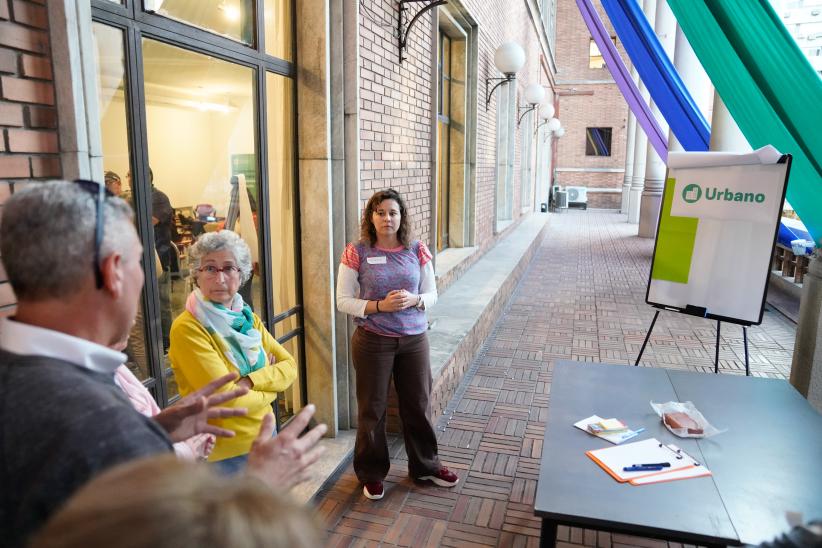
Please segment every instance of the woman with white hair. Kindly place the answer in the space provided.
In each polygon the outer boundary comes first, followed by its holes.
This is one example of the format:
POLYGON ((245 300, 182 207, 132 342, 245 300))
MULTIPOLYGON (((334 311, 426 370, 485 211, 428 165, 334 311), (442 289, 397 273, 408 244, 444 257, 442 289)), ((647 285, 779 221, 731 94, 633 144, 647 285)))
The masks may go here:
POLYGON ((247 415, 214 421, 216 425, 236 432, 233 438, 218 438, 208 460, 217 463, 221 470, 229 474, 236 473, 245 467, 248 453, 259 431, 263 417, 271 411, 271 405, 277 394, 290 386, 298 375, 295 360, 268 332, 260 319, 243 300, 237 291, 251 276, 252 262, 248 245, 235 232, 223 230, 202 235, 189 250, 192 276, 196 287, 188 297, 185 310, 171 326, 169 357, 180 392, 184 396, 231 372, 237 371, 241 377, 234 383, 229 383, 223 390, 246 386, 250 392, 226 404, 247 409, 247 415))

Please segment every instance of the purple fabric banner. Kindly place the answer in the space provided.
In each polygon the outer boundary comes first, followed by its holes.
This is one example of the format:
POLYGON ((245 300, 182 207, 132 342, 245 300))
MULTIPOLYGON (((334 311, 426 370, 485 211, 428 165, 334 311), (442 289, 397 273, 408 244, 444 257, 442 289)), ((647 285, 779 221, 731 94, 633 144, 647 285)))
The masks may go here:
POLYGON ((663 133, 652 113, 649 106, 644 101, 627 68, 623 62, 593 5, 591 0, 576 0, 577 5, 587 26, 605 61, 608 68, 636 119, 647 135, 648 139, 662 160, 666 163, 668 154, 667 137, 663 133))

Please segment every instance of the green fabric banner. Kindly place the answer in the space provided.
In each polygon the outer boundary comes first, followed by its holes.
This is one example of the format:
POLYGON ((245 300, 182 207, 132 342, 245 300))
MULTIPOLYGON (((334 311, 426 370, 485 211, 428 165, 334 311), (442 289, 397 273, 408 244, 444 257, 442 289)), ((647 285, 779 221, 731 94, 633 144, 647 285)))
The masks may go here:
POLYGON ((793 162, 787 190, 787 198, 818 245, 822 245, 822 81, 796 44, 767 0, 667 0, 678 22, 719 94, 753 149, 772 143, 780 152, 793 154, 793 162))

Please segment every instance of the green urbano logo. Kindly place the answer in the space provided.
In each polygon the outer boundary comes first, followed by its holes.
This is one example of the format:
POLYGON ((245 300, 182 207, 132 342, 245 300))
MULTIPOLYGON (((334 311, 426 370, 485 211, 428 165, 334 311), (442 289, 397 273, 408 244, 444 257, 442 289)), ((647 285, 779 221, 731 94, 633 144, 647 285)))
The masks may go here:
POLYGON ((734 192, 727 188, 723 190, 716 187, 707 187, 704 191, 700 185, 693 183, 684 187, 682 191, 682 198, 686 203, 691 204, 695 203, 703 199, 710 201, 722 201, 748 203, 764 203, 766 196, 762 193, 752 193, 734 192))

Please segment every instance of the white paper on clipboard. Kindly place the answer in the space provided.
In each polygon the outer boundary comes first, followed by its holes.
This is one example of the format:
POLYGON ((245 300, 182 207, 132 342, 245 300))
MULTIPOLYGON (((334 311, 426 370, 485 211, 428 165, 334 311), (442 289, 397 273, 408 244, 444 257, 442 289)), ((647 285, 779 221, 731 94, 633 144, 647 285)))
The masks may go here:
POLYGON ((664 444, 654 438, 650 439, 586 452, 586 454, 615 479, 620 482, 629 482, 633 485, 637 485, 682 479, 712 474, 702 464, 692 458, 679 448, 670 444, 664 444), (626 472, 622 468, 658 462, 668 462, 670 466, 660 471, 652 471, 626 472))

